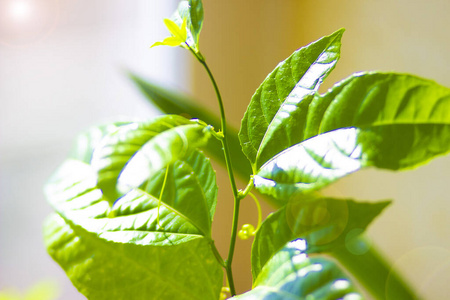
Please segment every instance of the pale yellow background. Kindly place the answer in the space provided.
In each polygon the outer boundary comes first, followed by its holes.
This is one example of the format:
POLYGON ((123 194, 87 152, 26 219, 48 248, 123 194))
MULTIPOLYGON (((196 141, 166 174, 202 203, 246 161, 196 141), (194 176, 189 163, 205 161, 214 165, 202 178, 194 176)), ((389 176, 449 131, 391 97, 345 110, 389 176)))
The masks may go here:
MULTIPOLYGON (((342 27, 346 28, 343 39, 341 58, 336 68, 323 84, 322 91, 354 72, 368 70, 376 70, 405 72, 432 79, 445 86, 450 86, 450 0, 411 1, 403 0, 350 0, 346 1, 322 0, 279 0, 275 1, 233 0, 229 1, 205 1, 205 26, 201 38, 201 48, 218 80, 226 103, 226 109, 231 123, 238 127, 250 99, 255 90, 277 63, 290 55, 294 50, 342 27)), ((369 235, 394 265, 400 267, 402 273, 425 299, 450 299, 450 293, 450 195, 450 157, 442 157, 425 166, 410 172, 397 173, 368 170, 353 175, 337 183, 327 190, 327 194, 343 197, 352 197, 364 200, 395 199, 393 203, 370 227, 369 235)), ((238 245, 235 263, 238 290, 243 291, 250 286, 248 267, 250 241, 241 241, 238 245)), ((213 91, 208 82, 203 70, 192 60, 194 75, 192 82, 195 94, 211 109, 217 109, 213 91)), ((218 209, 231 214, 231 205, 225 207, 224 202, 232 203, 231 194, 222 194, 218 209)), ((256 216, 249 217, 243 212, 240 220, 244 223, 256 223, 256 216)), ((218 233, 225 225, 217 225, 215 235, 228 237, 229 232, 218 233)), ((254 212, 254 204, 248 199, 244 211, 254 212)), ((219 173, 223 177, 222 192, 228 187, 226 175, 219 173)), ((219 222, 225 224, 231 219, 230 214, 224 220, 218 215, 219 222)), ((217 241, 220 246, 226 247, 225 243, 217 241)))

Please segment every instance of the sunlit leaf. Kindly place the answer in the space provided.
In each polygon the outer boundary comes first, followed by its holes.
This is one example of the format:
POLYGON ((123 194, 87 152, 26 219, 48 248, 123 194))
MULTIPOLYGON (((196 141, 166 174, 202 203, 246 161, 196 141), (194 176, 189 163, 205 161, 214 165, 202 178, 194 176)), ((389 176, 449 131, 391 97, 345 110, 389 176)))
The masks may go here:
POLYGON ((298 197, 300 194, 317 190, 365 166, 369 166, 372 161, 368 155, 364 154, 361 143, 358 140, 360 130, 353 128, 345 128, 326 133, 315 137, 293 146, 282 152, 264 164, 254 178, 255 187, 261 192, 286 202, 293 198, 298 197))
POLYGON ((150 48, 157 46, 165 45, 174 47, 179 46, 183 46, 187 39, 187 27, 186 29, 187 23, 184 19, 180 25, 178 25, 173 21, 169 19, 164 19, 164 22, 167 28, 172 35, 172 36, 165 38, 163 41, 154 43, 150 48))
POLYGON ((355 300, 359 300, 364 298, 357 292, 353 284, 345 273, 343 273, 335 263, 328 259, 323 257, 309 257, 306 251, 308 246, 306 240, 298 239, 288 243, 273 256, 265 265, 254 282, 252 290, 234 298, 237 299, 261 299, 282 300, 289 299, 296 300, 317 299, 338 300, 336 299, 355 300))
POLYGON ((306 108, 307 114, 305 131, 298 133, 308 139, 283 151, 262 166, 255 177, 255 184, 262 192, 278 198, 287 200, 295 194, 315 190, 363 167, 372 166, 385 169, 394 170, 413 168, 450 151, 450 90, 433 82, 408 75, 389 73, 367 73, 355 75, 337 85, 325 95, 316 95, 310 106, 306 108), (347 128, 353 126, 358 128, 347 128))
POLYGON ((165 39, 163 41, 154 43, 151 47, 163 45, 172 46, 180 46, 187 49, 191 48, 194 52, 199 53, 199 36, 203 23, 203 6, 201 0, 181 0, 176 11, 170 19, 164 19, 165 24, 172 36, 165 39))
POLYGON ((70 158, 76 159, 88 163, 92 162, 91 161, 94 149, 101 141, 103 137, 110 133, 117 131, 121 127, 127 125, 131 123, 131 122, 117 122, 93 127, 85 131, 78 135, 72 148, 70 154, 70 158))
POLYGON ((444 154, 450 150, 450 89, 442 86, 432 81, 405 74, 373 72, 356 74, 336 85, 327 93, 323 95, 316 95, 308 111, 307 126, 305 130, 305 139, 334 129, 353 126, 372 132, 377 136, 380 141, 380 153, 376 159, 376 165, 385 168, 394 170, 411 168, 424 163, 438 155, 444 154), (388 158, 380 156, 388 154, 388 158))
POLYGON ((138 151, 134 154, 120 174, 118 181, 118 190, 123 194, 134 188, 143 186, 155 174, 163 168, 179 160, 187 157, 198 148, 207 144, 211 134, 208 128, 198 124, 188 124, 168 129, 152 138, 138 151))
MULTIPOLYGON (((165 113, 183 115, 189 118, 196 118, 210 124, 216 128, 220 128, 220 117, 215 113, 208 111, 197 102, 185 96, 170 90, 166 89, 159 85, 150 81, 144 79, 134 74, 130 74, 130 77, 139 88, 146 98, 154 104, 165 113)), ((252 172, 250 165, 246 157, 242 152, 237 134, 237 130, 235 128, 228 126, 227 132, 233 166, 234 171, 244 180, 248 180, 252 172)), ((212 155, 218 161, 225 164, 222 148, 222 144, 217 139, 211 139, 205 149, 207 153, 212 155)))
POLYGON ((256 278, 267 261, 289 241, 298 238, 304 239, 308 244, 307 253, 328 252, 344 245, 348 235, 358 230, 359 235, 389 203, 388 201, 373 203, 356 202, 348 199, 318 198, 312 196, 301 201, 290 202, 275 213, 271 214, 263 223, 256 235, 252 248, 252 270, 253 278, 256 278))
POLYGON ((151 48, 157 46, 167 46, 176 47, 181 45, 184 41, 179 39, 180 38, 172 36, 166 38, 162 41, 158 42, 155 42, 151 47, 151 48))
MULTIPOLYGON (((158 299, 162 295, 172 295, 176 292, 187 299, 217 299, 220 290, 222 279, 221 269, 210 248, 211 239, 208 232, 197 225, 202 223, 200 214, 187 216, 183 211, 183 203, 167 203, 139 189, 132 190, 115 202, 112 207, 96 186, 96 172, 87 164, 74 160, 69 160, 60 168, 47 185, 46 194, 51 204, 62 218, 55 217, 46 228, 46 242, 49 253, 65 270, 76 287, 90 299, 114 299, 137 298, 142 295, 149 299, 158 299), (208 286, 200 286, 199 282, 209 282, 208 286), (112 288, 117 282, 121 282, 116 289, 112 288), (182 258, 173 260, 173 256, 182 258), (191 274, 197 274, 193 279, 191 274)), ((193 210, 207 205, 198 201, 190 201, 193 210)), ((195 163, 201 165, 205 162, 194 158, 195 163)), ((209 221, 209 209, 204 218, 209 221)))
POLYGON ((333 69, 340 55, 341 38, 344 30, 340 30, 294 52, 289 58, 279 64, 268 76, 254 94, 242 121, 239 137, 244 152, 252 164, 255 171, 271 157, 289 147, 302 141, 303 136, 299 133, 305 126, 305 113, 304 106, 308 105, 321 83, 333 69))
POLYGON ((120 196, 116 189, 117 180, 124 167, 133 156, 143 145, 156 136, 167 130, 183 125, 192 124, 196 123, 180 116, 166 115, 148 121, 129 123, 104 136, 101 141, 96 146, 93 152, 91 164, 97 172, 98 178, 98 186, 103 192, 105 196, 109 198, 112 203, 120 196))
POLYGON ((160 198, 166 204, 173 207, 187 218, 200 230, 202 234, 210 236, 212 219, 214 215, 217 198, 217 187, 215 179, 215 172, 210 165, 209 160, 200 151, 195 151, 183 160, 179 160, 156 173, 150 178, 142 188, 150 194, 160 198))
POLYGON ((171 18, 178 25, 182 24, 185 19, 187 23, 187 37, 186 42, 195 52, 199 52, 199 37, 203 24, 203 6, 201 0, 182 0, 179 4, 178 8, 171 18))
MULTIPOLYGON (((217 300, 219 295, 222 284, 222 270, 212 254, 206 239, 194 236, 186 242, 168 247, 154 246, 144 246, 133 243, 110 241, 86 230, 54 214, 47 222, 45 226, 45 241, 49 254, 60 264, 77 289, 89 299, 178 299, 217 300)), ((121 235, 127 235, 125 229, 121 235)))

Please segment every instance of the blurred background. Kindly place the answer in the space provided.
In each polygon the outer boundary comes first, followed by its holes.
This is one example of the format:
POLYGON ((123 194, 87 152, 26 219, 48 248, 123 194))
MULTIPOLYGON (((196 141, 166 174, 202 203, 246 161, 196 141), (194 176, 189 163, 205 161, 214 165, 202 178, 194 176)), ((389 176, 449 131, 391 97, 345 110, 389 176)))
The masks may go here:
MULTIPOLYGON (((59 290, 59 299, 85 299, 76 290, 56 263, 47 255, 42 240, 42 222, 51 211, 43 196, 42 188, 46 180, 66 156, 77 133, 93 125, 126 117, 150 117, 160 113, 149 105, 125 74, 125 70, 131 70, 147 78, 193 95, 203 105, 218 112, 214 92, 205 73, 183 49, 158 47, 150 50, 148 46, 167 35, 162 19, 171 15, 179 1, 169 0, 149 0, 94 2, 67 0, 0 0, 0 290, 15 289, 23 292, 42 280, 54 282, 59 290)), ((238 127, 252 94, 272 69, 296 49, 345 26, 341 59, 336 68, 321 88, 322 92, 338 81, 357 71, 376 70, 405 72, 432 79, 450 88, 450 18, 450 0, 347 0, 212 1, 204 0, 205 20, 200 46, 220 86, 230 123, 238 127)), ((447 299, 450 292, 450 218, 449 193, 450 157, 441 157, 416 170, 400 173, 366 170, 343 179, 325 191, 330 195, 368 200, 394 199, 394 203, 369 227, 368 236, 425 299, 447 299)), ((231 218, 232 198, 226 173, 218 171, 220 196, 213 229, 216 242, 224 257, 227 251, 231 218)), ((251 240, 238 242, 234 264, 238 289, 241 293, 251 287, 249 252, 251 240)), ((242 223, 256 223, 256 209, 249 199, 243 202, 242 223)), ((263 213, 268 214, 271 208, 265 204, 263 213)))

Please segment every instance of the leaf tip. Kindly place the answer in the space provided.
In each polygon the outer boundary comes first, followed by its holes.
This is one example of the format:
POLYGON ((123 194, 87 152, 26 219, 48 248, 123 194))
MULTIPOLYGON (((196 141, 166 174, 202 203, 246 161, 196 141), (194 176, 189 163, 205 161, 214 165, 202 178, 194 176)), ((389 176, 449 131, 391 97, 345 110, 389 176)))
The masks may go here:
POLYGON ((333 36, 337 36, 335 37, 339 38, 339 40, 341 39, 343 35, 346 30, 345 28, 341 28, 339 29, 330 35, 333 36))
POLYGON ((379 204, 381 208, 381 210, 383 210, 387 207, 391 205, 393 202, 393 200, 391 199, 387 199, 385 200, 381 201, 377 204, 379 204))

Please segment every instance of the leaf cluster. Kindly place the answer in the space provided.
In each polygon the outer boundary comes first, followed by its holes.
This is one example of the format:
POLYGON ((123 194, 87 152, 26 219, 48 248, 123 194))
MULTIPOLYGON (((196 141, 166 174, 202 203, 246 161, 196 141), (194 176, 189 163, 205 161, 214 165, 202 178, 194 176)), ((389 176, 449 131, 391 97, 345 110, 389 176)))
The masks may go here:
MULTIPOLYGON (((334 68, 340 57, 341 39, 345 31, 341 29, 296 51, 269 74, 252 97, 238 133, 216 117, 180 96, 148 83, 133 74, 133 79, 147 96, 169 114, 148 121, 115 123, 93 128, 78 137, 72 155, 56 172, 46 185, 46 195, 55 212, 47 221, 44 232, 48 252, 60 264, 78 290, 90 299, 220 299, 225 268, 233 297, 235 295, 231 269, 232 254, 226 261, 219 254, 212 239, 211 226, 214 217, 218 191, 215 174, 206 153, 230 166, 229 155, 235 166, 228 170, 233 181, 233 171, 250 182, 235 198, 236 205, 255 188, 278 208, 256 227, 246 226, 246 238, 255 233, 252 249, 253 289, 235 297, 241 299, 362 299, 346 271, 329 257, 357 242, 358 237, 391 201, 367 202, 321 196, 320 189, 351 173, 367 167, 392 170, 401 170, 414 168, 450 151, 450 90, 434 82, 406 74, 379 72, 357 73, 337 83, 323 95, 318 92, 319 87, 334 68), (192 120, 179 116, 182 112, 198 118, 192 120)), ((172 18, 164 21, 172 35, 155 45, 180 46, 189 50, 206 67, 221 100, 217 87, 199 47, 199 37, 203 22, 203 6, 200 0, 182 0, 172 18)), ((401 286, 400 300, 412 296, 408 287, 401 286)), ((234 225, 230 250, 233 254, 236 229, 234 225)), ((378 298, 384 293, 370 288, 378 298)))

